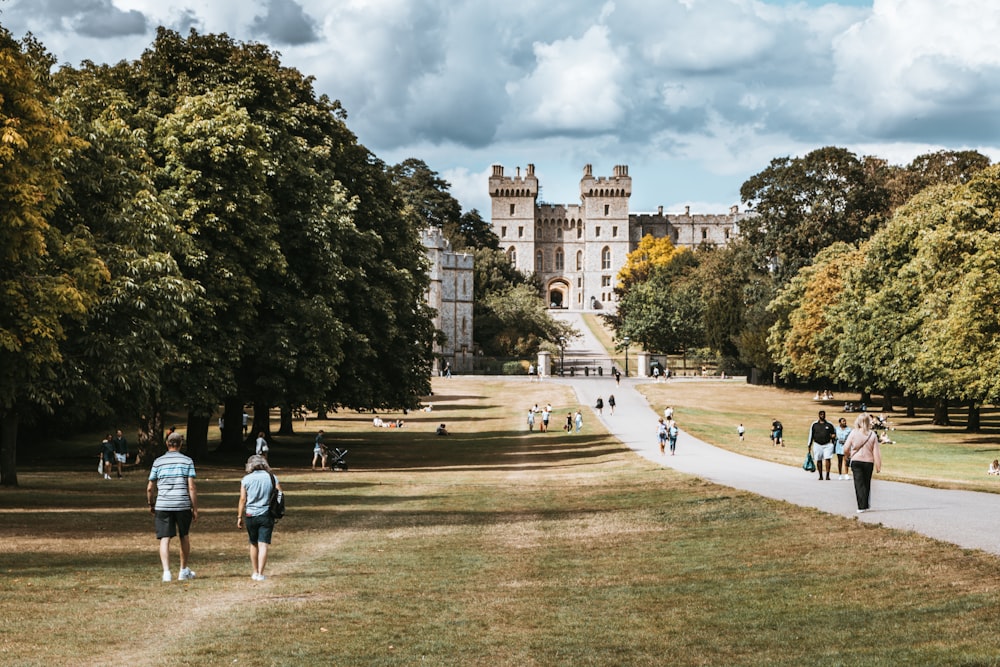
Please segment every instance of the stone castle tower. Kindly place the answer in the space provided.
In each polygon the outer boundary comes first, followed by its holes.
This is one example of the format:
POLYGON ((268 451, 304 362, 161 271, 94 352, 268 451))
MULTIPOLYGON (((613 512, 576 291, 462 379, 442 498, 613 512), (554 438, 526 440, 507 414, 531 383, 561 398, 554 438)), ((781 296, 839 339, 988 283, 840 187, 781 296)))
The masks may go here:
POLYGON ((614 311, 616 307, 614 289, 619 271, 624 265, 628 255, 647 233, 657 238, 668 236, 675 245, 693 248, 702 244, 725 244, 738 230, 738 222, 743 217, 734 206, 728 215, 692 215, 688 207, 681 215, 664 214, 661 206, 656 213, 629 213, 632 184, 627 165, 615 166, 611 177, 594 177, 591 164, 586 165, 580 183, 580 204, 538 204, 539 187, 533 164, 528 164, 525 176, 518 167, 514 177, 505 176, 503 166, 494 165, 489 180, 493 229, 512 264, 526 273, 534 272, 541 277, 549 307, 576 310, 614 311))
POLYGON ((468 372, 472 370, 473 354, 473 254, 453 252, 439 227, 422 231, 421 239, 430 264, 429 284, 425 300, 436 312, 433 322, 435 328, 443 332, 445 339, 443 343, 434 345, 434 372, 443 372, 446 362, 454 372, 468 372))

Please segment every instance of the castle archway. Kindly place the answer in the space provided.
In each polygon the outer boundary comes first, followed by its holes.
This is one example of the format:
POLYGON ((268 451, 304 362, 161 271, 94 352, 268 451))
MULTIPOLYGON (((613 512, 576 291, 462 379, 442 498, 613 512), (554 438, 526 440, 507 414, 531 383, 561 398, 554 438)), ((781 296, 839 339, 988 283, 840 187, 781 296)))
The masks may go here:
POLYGON ((551 280, 547 288, 547 299, 549 307, 563 309, 570 307, 570 292, 569 283, 563 278, 551 280))

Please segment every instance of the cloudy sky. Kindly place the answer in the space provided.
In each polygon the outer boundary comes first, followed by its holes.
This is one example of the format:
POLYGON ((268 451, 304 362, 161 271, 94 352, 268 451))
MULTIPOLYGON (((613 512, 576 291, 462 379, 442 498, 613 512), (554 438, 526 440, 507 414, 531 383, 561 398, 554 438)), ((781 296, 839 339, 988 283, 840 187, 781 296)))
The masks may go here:
POLYGON ((226 33, 239 40, 265 42, 282 54, 282 62, 316 78, 317 90, 341 101, 361 142, 389 164, 417 156, 448 180, 464 209, 477 208, 489 218, 488 176, 494 163, 513 168, 535 163, 544 202, 577 203, 583 165, 593 164, 595 175, 610 175, 615 164, 628 164, 633 181, 632 210, 724 211, 739 201, 739 185, 775 157, 801 155, 820 146, 836 145, 904 164, 919 154, 939 149, 976 149, 1000 161, 1000 12, 994 0, 511 0, 486 0, 0 0, 0 23, 18 37, 31 30, 62 63, 132 60, 151 44, 156 27, 226 33))

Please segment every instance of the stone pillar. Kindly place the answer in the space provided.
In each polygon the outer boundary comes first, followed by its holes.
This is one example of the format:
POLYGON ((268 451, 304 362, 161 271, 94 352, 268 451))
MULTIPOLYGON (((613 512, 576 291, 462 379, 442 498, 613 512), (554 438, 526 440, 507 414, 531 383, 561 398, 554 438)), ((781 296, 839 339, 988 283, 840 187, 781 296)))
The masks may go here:
POLYGON ((542 378, 550 376, 551 370, 551 353, 548 351, 539 351, 537 361, 538 376, 542 378))
POLYGON ((641 351, 637 353, 637 364, 638 366, 636 376, 644 378, 649 377, 649 372, 651 357, 652 355, 646 351, 641 351))

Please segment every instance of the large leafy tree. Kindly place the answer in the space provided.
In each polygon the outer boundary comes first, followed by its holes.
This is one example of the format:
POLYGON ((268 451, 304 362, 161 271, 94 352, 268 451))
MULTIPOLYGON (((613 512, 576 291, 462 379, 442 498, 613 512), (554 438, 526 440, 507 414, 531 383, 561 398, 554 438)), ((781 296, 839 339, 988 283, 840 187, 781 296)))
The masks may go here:
POLYGON ((843 243, 837 243, 819 252, 813 264, 802 268, 778 293, 767 308, 775 314, 776 321, 769 331, 768 343, 772 358, 780 367, 783 378, 806 378, 834 382, 838 379, 835 366, 842 329, 842 318, 837 307, 843 292, 843 273, 857 255, 857 248, 843 243))
POLYGON ((453 250, 460 250, 499 249, 499 238, 492 229, 492 225, 482 217, 477 208, 462 214, 455 229, 446 224, 444 231, 445 236, 450 240, 453 250))
POLYGON ((56 109, 67 119, 76 135, 88 137, 87 143, 77 148, 66 164, 66 195, 52 218, 63 228, 88 229, 95 248, 110 272, 85 320, 75 325, 68 338, 64 363, 60 369, 61 383, 73 396, 62 411, 64 418, 100 416, 115 420, 120 425, 134 423, 158 401, 162 390, 161 375, 166 364, 177 356, 177 339, 188 329, 187 307, 197 294, 197 285, 182 276, 174 257, 185 254, 185 236, 177 230, 171 208, 163 204, 153 183, 154 167, 141 133, 133 132, 135 106, 114 83, 114 69, 87 64, 80 71, 65 67, 55 78, 60 93, 56 109))
POLYGON ((671 246, 670 259, 652 265, 649 260, 634 263, 633 268, 641 265, 642 280, 633 281, 629 289, 625 290, 618 304, 618 313, 613 322, 617 324, 615 336, 619 339, 628 336, 649 351, 669 353, 685 353, 687 349, 704 343, 703 312, 704 303, 700 295, 701 288, 696 279, 697 255, 689 250, 673 251, 671 246))
POLYGON ((618 283, 615 288, 620 297, 624 295, 632 285, 649 279, 654 270, 661 267, 667 266, 679 251, 668 237, 656 238, 647 233, 640 241, 635 250, 629 253, 624 264, 617 277, 618 283))
POLYGON ((19 42, 0 26, 0 369, 0 485, 17 485, 16 440, 21 417, 52 410, 65 399, 57 374, 63 360, 68 327, 85 318, 108 274, 105 266, 96 255, 87 229, 54 225, 51 220, 65 186, 61 167, 79 142, 71 138, 69 126, 53 112, 50 75, 53 59, 39 43, 29 38, 19 42))
POLYGON ((755 266, 770 270, 782 282, 789 280, 801 267, 810 263, 820 250, 836 242, 854 243, 867 238, 883 223, 888 207, 888 194, 869 158, 860 159, 844 148, 826 147, 811 152, 803 157, 774 159, 766 169, 747 180, 741 188, 741 195, 755 213, 741 221, 741 234, 752 251, 755 266))

